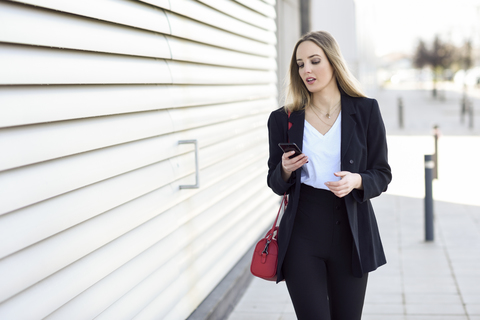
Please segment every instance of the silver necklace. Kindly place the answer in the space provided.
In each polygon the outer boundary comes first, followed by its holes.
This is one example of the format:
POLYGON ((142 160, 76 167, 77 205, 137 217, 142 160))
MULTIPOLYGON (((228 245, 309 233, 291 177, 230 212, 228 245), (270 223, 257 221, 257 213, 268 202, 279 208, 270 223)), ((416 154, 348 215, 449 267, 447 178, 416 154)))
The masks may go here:
POLYGON ((328 123, 321 119, 320 115, 319 117, 315 110, 315 107, 312 106, 312 110, 319 120, 325 124, 330 127, 334 124, 333 123, 331 124, 328 123))
MULTIPOLYGON (((341 99, 340 99, 333 109, 324 115, 329 119, 331 118, 331 116, 335 110, 339 107, 341 103, 341 99)), ((316 107, 312 105, 314 110, 315 108, 316 110, 316 107)), ((318 114, 314 111, 317 116, 318 118, 318 114)), ((322 114, 320 111, 319 112, 322 114)))

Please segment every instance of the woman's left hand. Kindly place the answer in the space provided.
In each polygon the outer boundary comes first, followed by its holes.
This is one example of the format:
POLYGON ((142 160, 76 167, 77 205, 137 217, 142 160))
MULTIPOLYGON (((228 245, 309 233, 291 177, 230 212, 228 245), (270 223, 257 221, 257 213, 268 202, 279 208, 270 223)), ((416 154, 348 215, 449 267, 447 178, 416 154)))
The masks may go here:
POLYGON ((363 189, 362 181, 362 177, 357 173, 353 173, 346 171, 335 172, 334 175, 341 178, 341 180, 332 182, 326 182, 325 184, 337 197, 341 198, 347 195, 354 189, 363 189))

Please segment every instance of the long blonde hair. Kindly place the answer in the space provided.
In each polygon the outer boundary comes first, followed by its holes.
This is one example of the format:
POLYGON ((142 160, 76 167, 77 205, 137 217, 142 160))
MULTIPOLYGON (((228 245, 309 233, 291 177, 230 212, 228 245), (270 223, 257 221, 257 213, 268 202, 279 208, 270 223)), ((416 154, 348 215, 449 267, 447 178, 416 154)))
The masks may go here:
POLYGON ((312 31, 301 37, 297 42, 294 48, 290 64, 287 88, 286 97, 285 110, 290 112, 301 110, 310 104, 312 95, 308 90, 299 74, 299 68, 296 59, 296 52, 298 47, 302 42, 311 41, 320 47, 324 52, 328 60, 332 67, 337 83, 346 94, 353 97, 366 97, 362 91, 356 78, 351 74, 341 53, 339 45, 330 33, 323 31, 312 31))

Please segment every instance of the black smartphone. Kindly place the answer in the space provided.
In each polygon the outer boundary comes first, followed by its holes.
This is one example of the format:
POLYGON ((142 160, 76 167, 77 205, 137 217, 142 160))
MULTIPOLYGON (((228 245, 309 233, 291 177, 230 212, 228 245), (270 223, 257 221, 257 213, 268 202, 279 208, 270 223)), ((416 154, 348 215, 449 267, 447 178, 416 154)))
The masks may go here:
POLYGON ((299 147, 294 143, 279 143, 278 146, 282 149, 284 153, 292 151, 295 151, 295 154, 289 157, 290 159, 295 157, 301 154, 302 153, 299 147))

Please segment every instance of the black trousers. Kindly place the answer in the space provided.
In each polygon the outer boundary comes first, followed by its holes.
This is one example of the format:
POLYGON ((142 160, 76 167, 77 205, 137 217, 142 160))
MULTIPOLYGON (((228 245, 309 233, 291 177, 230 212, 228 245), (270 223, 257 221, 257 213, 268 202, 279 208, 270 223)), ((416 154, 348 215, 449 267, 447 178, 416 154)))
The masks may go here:
POLYGON ((302 184, 300 194, 300 200, 295 219, 293 231, 282 268, 284 273, 287 286, 298 320, 361 320, 368 275, 364 274, 362 278, 354 277, 352 273, 352 259, 353 239, 347 216, 344 199, 338 198, 329 190, 318 189, 302 184))

